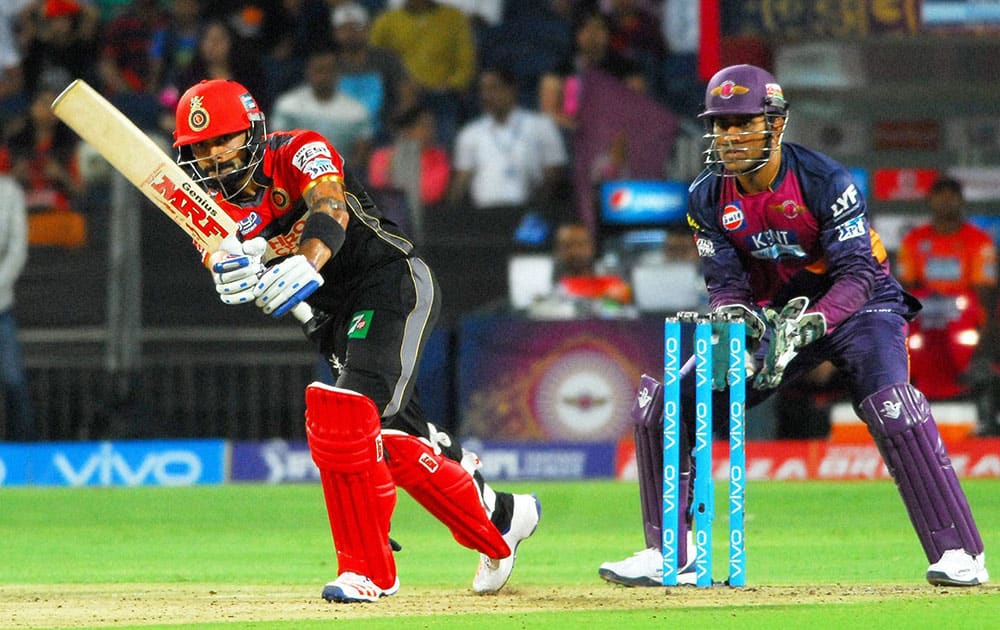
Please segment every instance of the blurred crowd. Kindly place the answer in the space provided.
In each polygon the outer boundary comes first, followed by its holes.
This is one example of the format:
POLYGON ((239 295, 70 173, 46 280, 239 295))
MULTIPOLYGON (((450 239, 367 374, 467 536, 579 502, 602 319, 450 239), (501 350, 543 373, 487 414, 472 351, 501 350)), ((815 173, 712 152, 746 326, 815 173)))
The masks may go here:
MULTIPOLYGON (((72 0, 6 0, 0 8, 0 170, 11 173, 26 190, 31 245, 78 247, 87 242, 86 218, 76 202, 92 178, 101 175, 76 136, 50 114, 48 105, 73 78, 85 78, 142 128, 159 133, 167 144, 173 127, 172 115, 179 93, 202 78, 233 78, 248 87, 264 108, 270 130, 308 126, 326 135, 346 158, 348 166, 383 194, 385 208, 421 239, 430 213, 443 206, 472 205, 479 218, 496 217, 513 233, 526 217, 543 220, 543 232, 525 238, 547 243, 557 222, 579 219, 572 187, 574 136, 579 133, 580 79, 585 71, 600 71, 655 106, 682 116, 695 114, 700 86, 694 74, 694 54, 677 34, 678 28, 662 19, 671 0, 72 0)), ((596 180, 628 174, 628 149, 619 133, 597 164, 588 165, 596 180)))

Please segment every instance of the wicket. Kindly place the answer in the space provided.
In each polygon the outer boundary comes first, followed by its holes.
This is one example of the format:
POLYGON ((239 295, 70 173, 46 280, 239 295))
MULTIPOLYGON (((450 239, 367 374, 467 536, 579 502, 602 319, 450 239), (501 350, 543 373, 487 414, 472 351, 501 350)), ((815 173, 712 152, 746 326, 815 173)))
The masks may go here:
POLYGON ((665 319, 664 328, 663 476, 662 527, 663 586, 676 586, 678 582, 678 545, 687 545, 679 536, 679 502, 681 423, 681 380, 692 366, 690 361, 681 366, 682 323, 694 324, 695 436, 693 452, 694 494, 692 503, 696 549, 696 587, 712 587, 712 524, 715 509, 714 502, 712 447, 712 345, 713 323, 726 332, 728 351, 727 381, 729 392, 729 566, 727 585, 734 587, 746 586, 746 560, 744 526, 745 492, 745 396, 746 381, 745 350, 745 325, 743 321, 712 315, 685 312, 665 319))

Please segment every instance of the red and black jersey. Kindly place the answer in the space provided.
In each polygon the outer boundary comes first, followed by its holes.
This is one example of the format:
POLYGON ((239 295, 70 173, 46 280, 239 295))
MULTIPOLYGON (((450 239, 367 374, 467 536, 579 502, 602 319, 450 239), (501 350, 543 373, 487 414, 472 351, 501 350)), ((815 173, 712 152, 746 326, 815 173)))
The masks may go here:
POLYGON ((299 237, 309 212, 303 195, 318 182, 331 179, 339 181, 344 185, 350 217, 343 247, 321 270, 325 283, 308 301, 324 311, 343 304, 350 293, 358 287, 368 273, 393 261, 412 256, 413 244, 394 222, 384 217, 359 180, 351 174, 345 173, 343 159, 333 146, 314 131, 294 130, 268 134, 263 163, 254 176, 260 188, 255 197, 247 200, 227 201, 217 197, 216 201, 238 222, 242 237, 249 238, 260 236, 266 238, 280 255, 291 255, 297 251, 299 237))

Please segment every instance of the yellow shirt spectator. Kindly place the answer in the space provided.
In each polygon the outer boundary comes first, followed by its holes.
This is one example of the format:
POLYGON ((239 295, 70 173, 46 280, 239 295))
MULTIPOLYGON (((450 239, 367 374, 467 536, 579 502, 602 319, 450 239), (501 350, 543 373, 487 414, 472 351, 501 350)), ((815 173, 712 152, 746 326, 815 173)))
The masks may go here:
POLYGON ((424 88, 432 91, 465 90, 470 86, 475 75, 476 55, 472 30, 467 16, 458 9, 426 0, 408 0, 402 7, 385 11, 376 17, 371 28, 370 43, 393 51, 400 56, 411 77, 424 88))

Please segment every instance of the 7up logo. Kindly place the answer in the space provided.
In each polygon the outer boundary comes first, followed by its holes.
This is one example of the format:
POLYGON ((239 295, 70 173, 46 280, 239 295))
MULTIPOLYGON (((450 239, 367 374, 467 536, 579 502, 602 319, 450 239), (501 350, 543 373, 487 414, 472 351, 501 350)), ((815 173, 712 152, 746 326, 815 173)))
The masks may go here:
POLYGON ((350 339, 366 339, 371 325, 374 310, 363 310, 355 313, 352 317, 347 336, 350 339))

